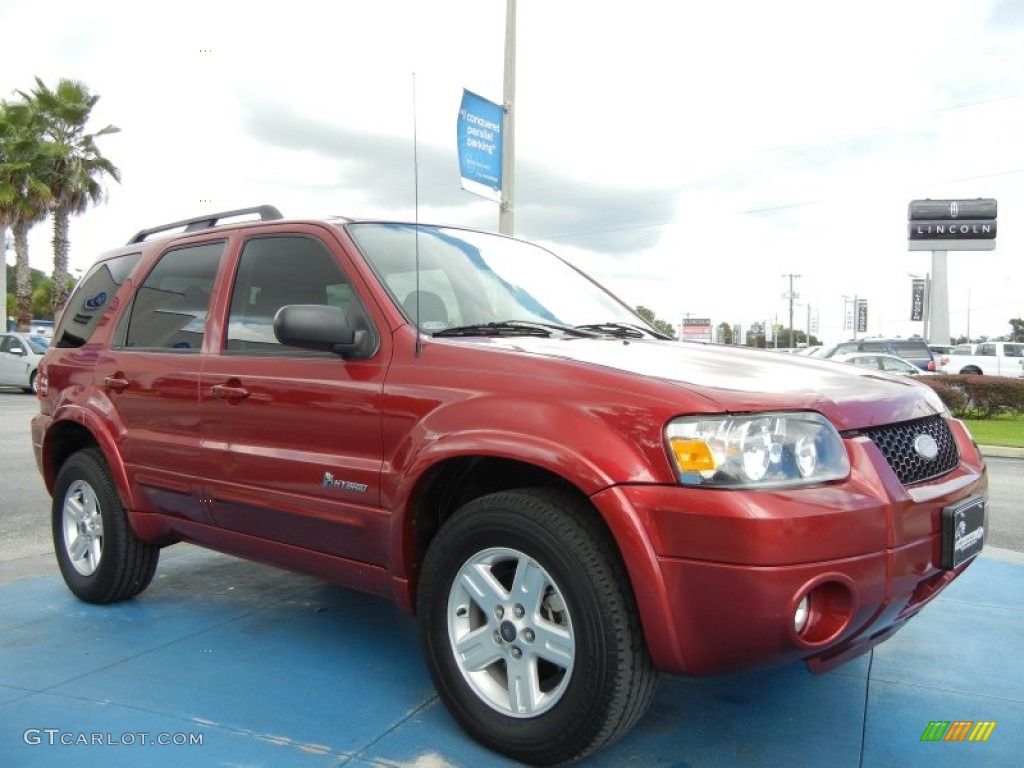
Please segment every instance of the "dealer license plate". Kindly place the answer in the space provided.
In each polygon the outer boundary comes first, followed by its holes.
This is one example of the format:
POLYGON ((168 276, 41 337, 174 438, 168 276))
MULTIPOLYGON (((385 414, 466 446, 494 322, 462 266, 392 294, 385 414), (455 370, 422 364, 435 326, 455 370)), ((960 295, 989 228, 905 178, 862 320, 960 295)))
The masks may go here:
POLYGON ((985 530, 985 500, 980 497, 974 497, 942 509, 942 538, 943 542, 942 567, 953 570, 977 555, 983 549, 985 530))

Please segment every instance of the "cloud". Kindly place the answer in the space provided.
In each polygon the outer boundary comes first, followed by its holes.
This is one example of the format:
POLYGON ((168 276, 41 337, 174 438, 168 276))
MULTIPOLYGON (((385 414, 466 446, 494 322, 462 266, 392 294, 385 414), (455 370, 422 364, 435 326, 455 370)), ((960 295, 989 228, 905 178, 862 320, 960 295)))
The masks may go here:
MULTIPOLYGON (((325 192, 333 190, 358 193, 371 215, 398 208, 409 209, 415 193, 412 138, 372 132, 327 120, 318 115, 299 113, 292 105, 264 98, 249 96, 242 103, 242 128, 248 136, 269 148, 309 154, 328 171, 316 184, 325 192)), ((659 227, 674 216, 679 190, 656 188, 632 188, 626 185, 559 178, 555 182, 537 165, 525 160, 517 168, 516 233, 528 238, 570 241, 577 246, 601 252, 628 254, 654 245, 660 237, 659 227)), ((422 143, 417 150, 420 205, 425 209, 444 210, 457 215, 460 210, 471 219, 480 219, 474 199, 460 188, 453 116, 452 147, 422 143)), ((309 181, 296 179, 293 183, 309 189, 309 181)))

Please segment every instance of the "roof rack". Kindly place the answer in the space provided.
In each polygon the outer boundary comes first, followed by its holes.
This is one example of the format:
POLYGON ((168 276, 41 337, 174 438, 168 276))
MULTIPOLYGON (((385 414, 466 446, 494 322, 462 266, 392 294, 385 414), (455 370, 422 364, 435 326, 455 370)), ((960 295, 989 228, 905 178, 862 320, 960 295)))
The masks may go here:
POLYGON ((128 245, 143 242, 149 236, 161 232, 184 227, 184 232, 193 232, 215 227, 224 219, 249 214, 258 214, 261 220, 278 220, 284 218, 276 207, 269 205, 259 206, 203 215, 150 228, 141 230, 128 241, 128 245))

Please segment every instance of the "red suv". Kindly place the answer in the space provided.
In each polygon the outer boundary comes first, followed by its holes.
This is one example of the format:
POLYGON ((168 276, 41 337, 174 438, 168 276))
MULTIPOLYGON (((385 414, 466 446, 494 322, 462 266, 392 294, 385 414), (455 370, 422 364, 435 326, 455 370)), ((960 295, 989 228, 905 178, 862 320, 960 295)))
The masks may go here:
POLYGON ((75 288, 39 372, 40 415, 33 420, 33 448, 50 493, 56 555, 67 585, 84 601, 104 603, 130 598, 150 584, 161 547, 183 540, 314 575, 394 600, 418 618, 426 662, 448 710, 478 741, 522 761, 549 765, 581 757, 618 737, 640 718, 655 692, 656 670, 698 676, 803 660, 819 672, 846 661, 889 637, 967 567, 984 543, 986 468, 968 432, 925 385, 812 358, 668 340, 584 274, 544 249, 515 239, 464 229, 382 221, 284 220, 272 206, 201 216, 142 231, 102 257, 75 288))

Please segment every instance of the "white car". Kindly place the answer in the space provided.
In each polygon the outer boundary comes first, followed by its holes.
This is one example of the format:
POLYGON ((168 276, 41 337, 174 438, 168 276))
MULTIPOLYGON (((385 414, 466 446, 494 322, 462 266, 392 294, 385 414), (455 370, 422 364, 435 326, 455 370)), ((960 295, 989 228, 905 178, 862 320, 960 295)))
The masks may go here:
POLYGON ((935 375, 932 371, 923 370, 913 363, 896 356, 882 353, 861 352, 857 353, 836 354, 829 359, 883 372, 892 374, 908 376, 935 375))
POLYGON ((49 345, 49 339, 35 334, 7 333, 0 336, 0 386, 13 386, 22 388, 25 392, 34 394, 36 390, 36 378, 38 366, 49 345))

